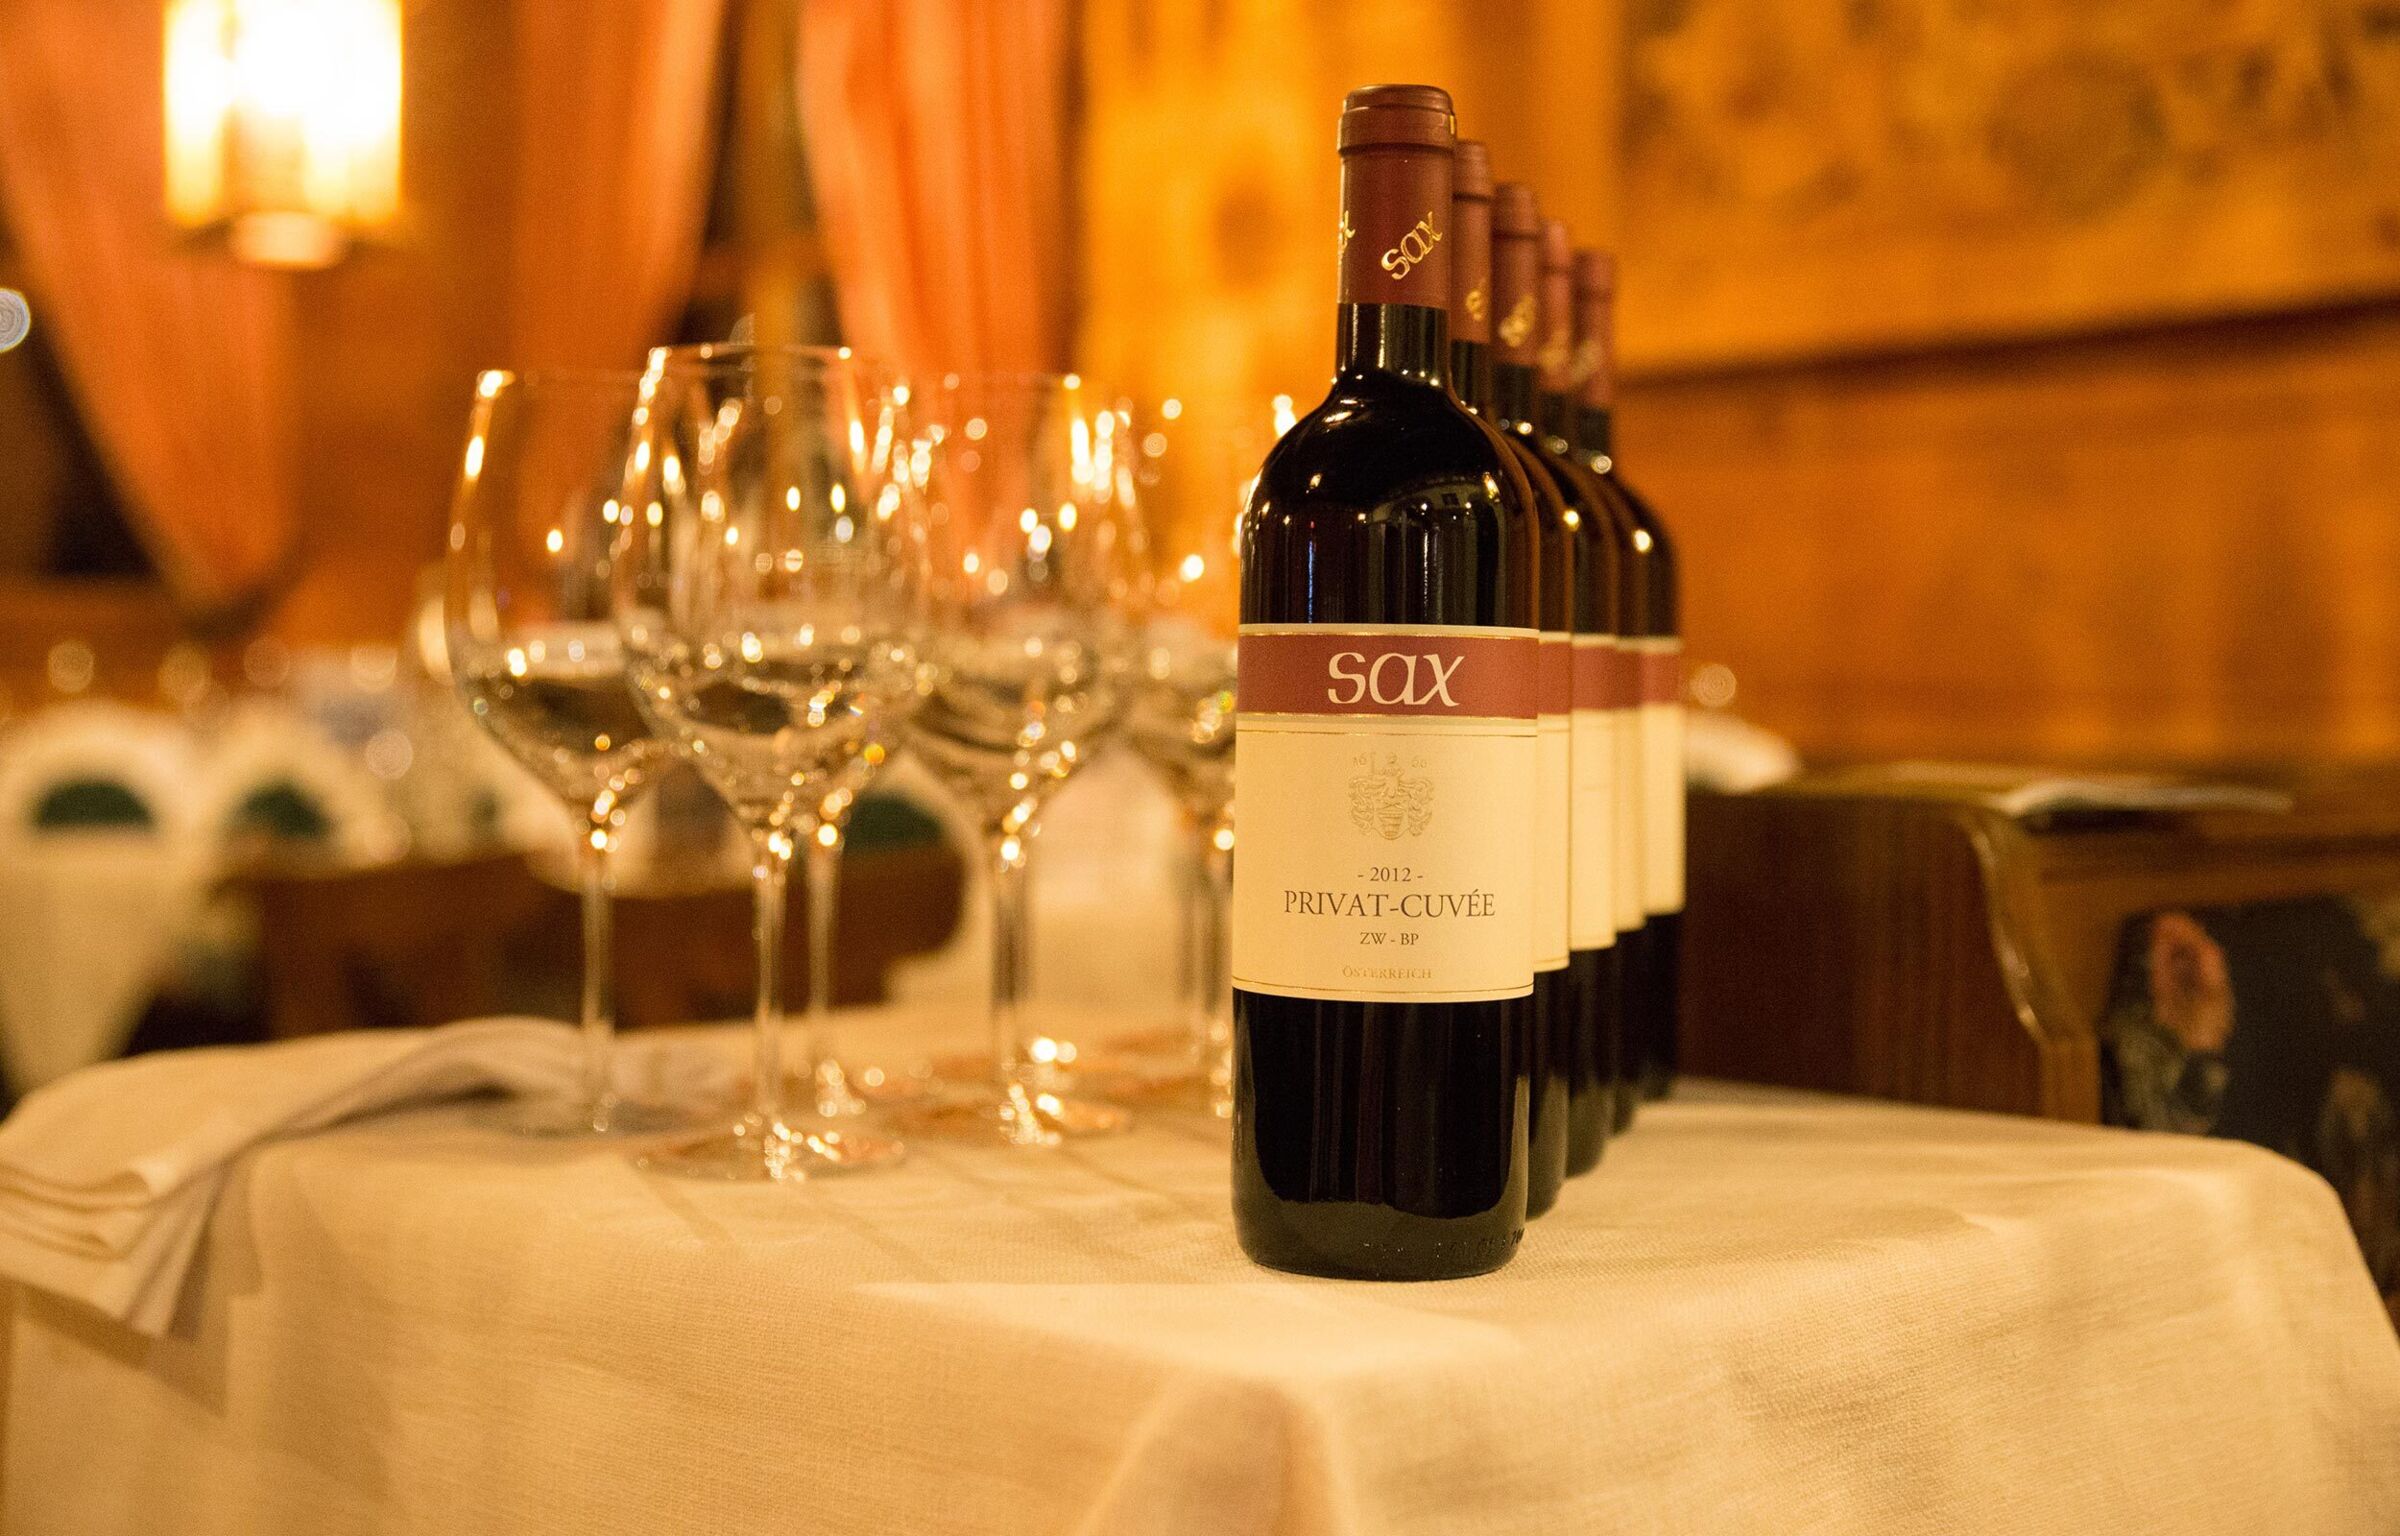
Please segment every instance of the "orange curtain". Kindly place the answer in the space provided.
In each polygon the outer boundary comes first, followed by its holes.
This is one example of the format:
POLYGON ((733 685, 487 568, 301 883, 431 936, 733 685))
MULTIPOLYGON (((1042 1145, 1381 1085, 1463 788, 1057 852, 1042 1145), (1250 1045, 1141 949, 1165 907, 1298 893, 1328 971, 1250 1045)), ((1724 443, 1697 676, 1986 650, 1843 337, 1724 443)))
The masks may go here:
POLYGON ((804 0, 800 40, 800 105, 810 171, 819 203, 846 338, 854 345, 919 374, 972 369, 1058 369, 1066 364, 1070 278, 1068 187, 1070 38, 1067 0, 804 0))
POLYGON ((703 232, 714 132, 713 95, 725 0, 516 0, 515 23, 520 134, 511 281, 509 360, 515 366, 629 366, 666 335, 685 301, 703 232))
POLYGON ((7 0, 0 4, 0 198, 29 274, 37 326, 47 328, 83 412, 170 587, 193 612, 222 611, 270 589, 289 569, 297 537, 293 302, 287 281, 237 264, 214 245, 178 242, 163 216, 163 22, 158 0, 7 0))

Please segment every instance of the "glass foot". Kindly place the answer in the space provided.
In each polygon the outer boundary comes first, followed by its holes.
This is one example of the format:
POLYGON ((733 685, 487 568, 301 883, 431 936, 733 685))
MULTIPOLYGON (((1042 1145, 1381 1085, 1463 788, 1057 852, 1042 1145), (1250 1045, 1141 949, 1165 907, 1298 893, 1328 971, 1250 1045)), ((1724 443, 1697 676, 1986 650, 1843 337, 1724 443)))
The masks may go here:
POLYGON ((536 1138, 639 1136, 689 1128, 693 1123, 692 1113, 684 1110, 612 1097, 595 1104, 567 1098, 510 1099, 493 1106, 491 1121, 512 1134, 536 1138))
POLYGON ((1038 1087, 1055 1087, 1065 1082, 1114 1102, 1202 1113, 1230 1119, 1232 1103, 1230 1053, 1218 1048, 1201 1052, 1189 1030, 1162 1029, 1116 1035, 1075 1052, 1066 1064, 1032 1070, 1031 1081, 1038 1087))
POLYGON ((809 1085, 818 1117, 828 1119, 848 1119, 867 1115, 873 1106, 853 1085, 851 1074, 837 1058, 826 1056, 818 1061, 809 1085))
POLYGON ((836 1125, 811 1116, 769 1121, 753 1113, 727 1131, 654 1149, 636 1158, 637 1167, 680 1177, 731 1182, 790 1182, 895 1165, 906 1156, 901 1141, 854 1124, 836 1125))
POLYGON ((1119 1134, 1132 1128, 1132 1113, 1114 1104, 1017 1083, 956 1090, 898 1111, 903 1126, 913 1134, 954 1141, 973 1141, 1019 1147, 1053 1147, 1067 1139, 1119 1134))

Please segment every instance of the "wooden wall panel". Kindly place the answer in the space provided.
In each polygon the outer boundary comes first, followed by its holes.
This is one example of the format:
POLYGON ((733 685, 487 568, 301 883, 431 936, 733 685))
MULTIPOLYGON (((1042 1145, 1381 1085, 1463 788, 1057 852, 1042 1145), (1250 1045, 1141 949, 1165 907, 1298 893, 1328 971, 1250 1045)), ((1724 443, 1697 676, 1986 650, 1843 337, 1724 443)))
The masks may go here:
POLYGON ((1694 660, 1732 667, 1742 709, 1822 758, 1940 755, 2109 761, 2277 756, 2364 759, 2400 752, 2400 301, 2400 225, 2400 12, 2387 0, 2013 0, 1998 6, 1903 0, 1808 6, 1773 0, 1309 0, 1092 0, 1087 7, 1083 363, 1138 393, 1318 394, 1329 340, 1332 113, 1345 87, 1390 76, 1445 82, 1507 175, 1530 173, 1585 232, 1624 231, 1624 457, 1685 546, 1694 660))
POLYGON ((1743 712, 1791 735, 1808 754, 1842 758, 1913 755, 2200 761, 2278 756, 2364 760, 2400 756, 2400 305, 2134 336, 1634 383, 1621 409, 1625 466, 1668 515, 1685 549, 1693 657, 1733 667, 1743 712))
POLYGON ((1645 283, 1625 314, 1625 356, 1637 366, 1692 366, 2278 309, 2400 292, 2400 12, 2387 0, 2079 0, 1853 0, 1843 5, 1767 0, 1628 0, 1626 154, 1629 259, 1645 283))
POLYGON ((1077 365, 1138 397, 1290 394, 1304 406, 1323 395, 1332 343, 1337 177, 1334 136, 1342 94, 1355 86, 1399 79, 1443 84, 1457 100, 1462 133, 1489 142, 1500 177, 1537 181, 1555 212, 1596 237, 1610 225, 1614 192, 1613 116, 1606 109, 1617 0, 1381 0, 1371 5, 1352 0, 1088 0, 1084 8, 1080 269, 1085 287, 1077 365))

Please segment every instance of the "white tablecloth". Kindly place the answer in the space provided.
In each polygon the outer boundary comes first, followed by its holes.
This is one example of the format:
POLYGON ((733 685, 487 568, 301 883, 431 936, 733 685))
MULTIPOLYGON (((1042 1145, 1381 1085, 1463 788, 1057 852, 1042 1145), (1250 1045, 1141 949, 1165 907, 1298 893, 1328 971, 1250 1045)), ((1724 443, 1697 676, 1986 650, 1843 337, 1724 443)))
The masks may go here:
POLYGON ((1208 1121, 1154 1115, 1134 1137, 1043 1156, 927 1147, 902 1171, 793 1189, 694 1185, 641 1174, 612 1146, 518 1142, 481 1128, 468 1108, 420 1112, 264 1149, 233 1177, 178 1336, 150 1345, 55 1298, 19 1292, 10 1337, 0 1529, 14 1533, 909 1533, 1348 1536, 1521 1532, 2357 1534, 2400 1530, 2400 1354, 2330 1191, 2299 1167, 2243 1146, 1849 1102, 1747 1097, 1654 1105, 1494 1277, 1413 1287, 1280 1278, 1247 1265, 1230 1233, 1224 1133, 1208 1121))

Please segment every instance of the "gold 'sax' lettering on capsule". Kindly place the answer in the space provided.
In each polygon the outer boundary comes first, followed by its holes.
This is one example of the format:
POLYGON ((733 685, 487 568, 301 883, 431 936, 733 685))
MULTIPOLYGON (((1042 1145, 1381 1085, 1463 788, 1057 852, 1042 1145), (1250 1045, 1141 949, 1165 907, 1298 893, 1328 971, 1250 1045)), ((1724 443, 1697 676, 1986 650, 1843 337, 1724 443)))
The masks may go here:
POLYGON ((1529 293, 1522 296, 1506 317, 1499 322, 1498 333, 1500 340, 1507 346, 1513 348, 1521 347, 1532 336, 1538 317, 1537 299, 1529 293))
POLYGON ((1379 264, 1396 280, 1405 279, 1414 267, 1426 259, 1443 237, 1434 220, 1434 214, 1428 211, 1398 243, 1383 253, 1379 264))

